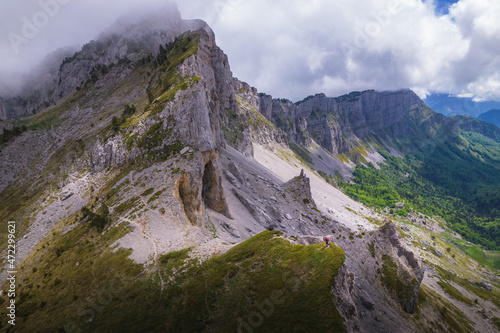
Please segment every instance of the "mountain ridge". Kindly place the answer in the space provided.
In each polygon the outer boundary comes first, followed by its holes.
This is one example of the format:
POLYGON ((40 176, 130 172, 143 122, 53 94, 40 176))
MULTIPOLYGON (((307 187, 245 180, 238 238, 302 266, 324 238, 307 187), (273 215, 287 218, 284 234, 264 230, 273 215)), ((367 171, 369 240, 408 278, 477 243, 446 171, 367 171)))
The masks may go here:
MULTIPOLYGON (((67 51, 64 52, 67 56, 52 70, 45 82, 38 82, 39 86, 33 85, 31 94, 10 94, 6 96, 0 96, 0 119, 9 120, 14 120, 34 115, 51 105, 55 105, 63 98, 76 89, 81 89, 82 85, 90 81, 95 81, 107 73, 111 67, 120 62, 127 63, 149 55, 157 56, 158 50, 158 45, 172 42, 174 38, 184 32, 201 29, 214 36, 212 29, 203 20, 183 20, 174 2, 167 2, 163 8, 153 10, 145 8, 135 10, 123 16, 101 34, 97 38, 84 45, 70 56, 67 51)), ((27 77, 29 81, 37 82, 38 78, 27 77)), ((45 67, 45 63, 41 63, 39 67, 45 67)))
MULTIPOLYGON (((311 166, 337 182, 351 181, 353 172, 345 169, 340 161, 361 166, 372 162, 375 168, 387 158, 386 154, 404 157, 417 177, 421 177, 451 197, 459 197, 474 209, 478 209, 476 215, 459 218, 460 223, 455 223, 454 227, 470 240, 478 241, 492 249, 497 249, 500 240, 496 233, 486 231, 484 217, 489 229, 494 230, 497 218, 493 202, 497 202, 500 170, 500 158, 498 146, 500 135, 499 127, 465 115, 447 117, 431 109, 410 90, 402 90, 394 92, 379 92, 369 90, 362 92, 356 92, 335 98, 329 98, 322 94, 317 94, 295 104, 288 101, 261 94, 260 112, 287 134, 291 148, 311 166), (321 154, 322 148, 332 156, 321 154), (419 161, 419 166, 413 161, 419 161)), ((439 212, 450 218, 455 212, 451 209, 439 212)), ((405 193, 400 200, 409 199, 415 195, 405 193)), ((394 205, 395 201, 388 200, 385 204, 394 205)), ((379 202, 374 198, 363 202, 379 202)))
POLYGON ((467 97, 457 97, 444 94, 431 94, 425 98, 425 102, 435 111, 447 116, 460 115, 468 114, 473 117, 477 117, 481 114, 491 109, 495 109, 500 108, 500 103, 493 101, 474 101, 473 98, 467 97))
POLYGON ((496 109, 498 110, 493 109, 479 115, 478 118, 479 119, 493 124, 500 128, 500 110, 496 109))

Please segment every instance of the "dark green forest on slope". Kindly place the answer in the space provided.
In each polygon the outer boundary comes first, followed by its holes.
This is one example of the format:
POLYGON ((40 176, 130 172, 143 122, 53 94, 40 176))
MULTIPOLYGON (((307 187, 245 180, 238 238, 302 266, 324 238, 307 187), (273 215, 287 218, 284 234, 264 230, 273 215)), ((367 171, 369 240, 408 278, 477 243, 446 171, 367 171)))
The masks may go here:
POLYGON ((449 226, 470 241, 482 245, 488 249, 500 250, 500 171, 498 167, 500 160, 500 144, 495 140, 475 132, 461 131, 457 140, 449 140, 430 149, 417 151, 407 154, 404 158, 391 156, 383 150, 378 151, 386 158, 385 163, 380 163, 380 170, 376 169, 372 163, 356 166, 351 183, 342 182, 341 186, 348 195, 370 206, 383 208, 390 207, 393 213, 406 216, 411 208, 428 216, 439 216, 446 220, 449 226), (395 209, 395 203, 405 201, 405 209, 395 209))

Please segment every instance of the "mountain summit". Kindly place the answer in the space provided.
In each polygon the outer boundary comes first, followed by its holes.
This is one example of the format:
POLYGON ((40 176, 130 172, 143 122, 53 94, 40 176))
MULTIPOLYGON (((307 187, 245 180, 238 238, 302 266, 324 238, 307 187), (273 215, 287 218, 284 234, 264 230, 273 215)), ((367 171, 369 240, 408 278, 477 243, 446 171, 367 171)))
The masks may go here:
POLYGON ((155 56, 159 51, 158 46, 171 42, 178 36, 184 32, 189 31, 203 30, 213 37, 214 33, 206 23, 200 20, 183 20, 174 2, 166 2, 163 7, 153 9, 147 6, 139 8, 121 17, 101 34, 97 39, 86 44, 76 53, 68 55, 69 50, 61 50, 49 56, 48 60, 41 63, 34 73, 44 73, 28 75, 24 88, 17 94, 0 94, 0 119, 9 120, 33 115, 51 105, 55 105, 67 95, 87 82, 95 80, 112 66, 120 62, 133 62, 140 58, 151 54, 155 56), (43 80, 40 79, 43 74, 43 80))

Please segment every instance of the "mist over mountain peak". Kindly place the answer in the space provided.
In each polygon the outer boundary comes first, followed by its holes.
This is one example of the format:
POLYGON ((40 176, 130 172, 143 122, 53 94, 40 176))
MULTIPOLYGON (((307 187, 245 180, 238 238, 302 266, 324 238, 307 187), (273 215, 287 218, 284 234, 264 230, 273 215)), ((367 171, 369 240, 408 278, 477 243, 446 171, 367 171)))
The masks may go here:
POLYGON ((112 25, 105 29, 98 39, 106 39, 116 35, 121 35, 119 37, 133 39, 138 37, 146 32, 177 30, 181 23, 182 19, 176 3, 172 1, 167 1, 164 5, 159 7, 139 6, 120 16, 112 25))
POLYGON ((37 113, 50 105, 54 105, 59 100, 91 78, 91 73, 96 66, 107 66, 122 61, 136 61, 141 57, 158 54, 159 46, 172 42, 174 38, 188 31, 204 30, 215 42, 215 34, 204 20, 183 20, 175 2, 168 1, 158 6, 150 6, 138 7, 121 16, 95 39, 88 42, 81 47, 69 47, 61 48, 51 53, 30 72, 22 75, 13 74, 0 81, 0 119, 16 119, 37 113), (78 68, 69 69, 76 64, 78 68))

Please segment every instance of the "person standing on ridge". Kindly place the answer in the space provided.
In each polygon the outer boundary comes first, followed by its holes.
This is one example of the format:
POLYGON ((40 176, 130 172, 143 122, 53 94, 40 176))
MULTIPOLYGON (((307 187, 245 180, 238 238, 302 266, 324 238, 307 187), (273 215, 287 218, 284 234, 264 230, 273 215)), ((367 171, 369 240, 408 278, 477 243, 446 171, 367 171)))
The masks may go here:
POLYGON ((327 236, 325 239, 326 247, 329 247, 329 239, 327 236))

